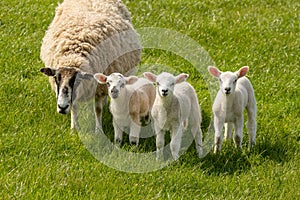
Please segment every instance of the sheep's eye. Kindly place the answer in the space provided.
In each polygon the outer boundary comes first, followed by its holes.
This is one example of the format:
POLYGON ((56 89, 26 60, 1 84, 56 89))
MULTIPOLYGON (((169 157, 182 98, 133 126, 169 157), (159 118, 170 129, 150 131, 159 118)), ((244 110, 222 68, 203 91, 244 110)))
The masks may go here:
POLYGON ((219 80, 221 84, 223 82, 220 78, 219 80))
POLYGON ((154 83, 158 86, 160 85, 159 82, 154 83))
POLYGON ((109 88, 110 84, 110 83, 108 82, 106 83, 109 88))
POLYGON ((234 82, 235 84, 237 81, 237 79, 235 79, 234 82))
POLYGON ((175 84, 176 83, 171 83, 171 86, 174 86, 175 84))

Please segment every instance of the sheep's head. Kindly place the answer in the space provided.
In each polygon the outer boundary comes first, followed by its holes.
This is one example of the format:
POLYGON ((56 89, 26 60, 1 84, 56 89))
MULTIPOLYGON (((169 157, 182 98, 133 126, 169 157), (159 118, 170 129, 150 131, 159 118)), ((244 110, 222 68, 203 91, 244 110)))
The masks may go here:
POLYGON ((41 68, 40 71, 41 72, 46 75, 54 78, 56 90, 55 89, 56 94, 57 104, 57 112, 61 114, 65 114, 69 113, 73 102, 74 102, 76 97, 76 93, 75 91, 81 79, 90 79, 94 76, 93 75, 83 72, 76 68, 70 67, 62 67, 57 69, 53 68, 49 68, 47 67, 45 68, 41 68))
POLYGON ((249 69, 247 66, 245 66, 239 69, 238 71, 234 72, 226 71, 228 72, 223 72, 218 69, 218 68, 211 66, 209 66, 208 69, 211 75, 219 79, 220 86, 220 90, 226 95, 228 95, 232 94, 235 90, 236 84, 239 78, 240 78, 246 75, 249 69))
POLYGON ((145 72, 144 75, 147 79, 154 83, 156 83, 157 87, 157 92, 159 96, 163 97, 167 97, 173 95, 173 93, 175 85, 184 81, 188 78, 188 74, 183 74, 185 73, 180 74, 177 76, 176 77, 169 73, 165 72, 162 73, 156 76, 156 75, 150 72, 145 72))
POLYGON ((122 91, 122 88, 124 88, 126 84, 132 84, 134 83, 139 79, 135 76, 124 77, 122 74, 118 73, 112 73, 111 75, 107 76, 101 73, 98 73, 94 75, 94 77, 97 81, 98 83, 102 84, 106 84, 108 88, 108 93, 111 98, 115 99, 119 96, 122 91))

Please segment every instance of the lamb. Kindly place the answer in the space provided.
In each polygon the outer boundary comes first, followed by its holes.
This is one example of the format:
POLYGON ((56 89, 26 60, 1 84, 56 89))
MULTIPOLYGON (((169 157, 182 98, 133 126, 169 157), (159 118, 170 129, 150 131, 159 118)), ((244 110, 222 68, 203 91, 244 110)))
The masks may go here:
POLYGON ((57 106, 58 113, 65 114, 71 112, 71 129, 78 129, 79 125, 77 121, 78 106, 78 102, 87 101, 94 98, 95 102, 96 130, 102 129, 102 107, 107 98, 107 88, 99 84, 94 80, 93 75, 98 72, 109 74, 117 71, 121 73, 130 74, 141 59, 141 45, 138 36, 133 27, 129 12, 121 0, 66 0, 57 7, 55 16, 46 33, 43 39, 40 56, 46 67, 39 69, 42 73, 49 77, 49 81, 53 90, 56 92, 57 106))
POLYGON ((176 160, 179 158, 179 151, 180 151, 183 132, 189 127, 195 140, 196 147, 199 157, 203 154, 202 143, 202 133, 200 125, 202 120, 200 107, 196 93, 193 87, 185 81, 188 77, 188 74, 183 73, 176 76, 176 77, 171 74, 166 72, 156 75, 150 72, 145 72, 144 76, 152 82, 157 83, 156 96, 151 113, 154 120, 154 128, 156 136, 156 143, 157 153, 156 158, 161 159, 163 155, 163 149, 165 141, 165 131, 170 131, 171 139, 170 147, 173 159, 176 160))
POLYGON ((217 68, 209 65, 208 70, 211 75, 219 79, 220 88, 214 101, 213 108, 214 117, 215 139, 215 144, 214 151, 215 155, 218 151, 221 151, 222 143, 222 129, 225 122, 225 139, 231 139, 232 131, 234 126, 234 141, 236 148, 242 149, 243 127, 244 119, 243 112, 246 107, 248 118, 247 127, 248 131, 250 148, 254 146, 256 142, 256 128, 257 130, 256 117, 257 109, 253 86, 249 80, 245 76, 250 69, 246 66, 241 68, 235 72, 226 71, 228 72, 222 72, 217 68))
POLYGON ((129 139, 131 144, 137 146, 139 142, 139 136, 141 129, 142 121, 150 122, 150 113, 155 97, 155 88, 153 84, 146 79, 133 76, 125 77, 119 73, 112 73, 111 75, 107 76, 101 73, 94 74, 94 78, 101 84, 106 84, 108 88, 108 93, 111 100, 110 103, 110 110, 113 116, 113 125, 115 134, 114 141, 116 145, 121 145, 123 138, 123 132, 126 128, 130 129, 129 139))

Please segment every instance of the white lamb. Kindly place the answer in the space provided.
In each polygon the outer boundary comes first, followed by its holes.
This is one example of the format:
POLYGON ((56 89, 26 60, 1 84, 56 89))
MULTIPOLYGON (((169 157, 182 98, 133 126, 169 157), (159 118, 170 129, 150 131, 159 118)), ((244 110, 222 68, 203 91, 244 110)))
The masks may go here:
POLYGON ((157 76, 149 72, 145 72, 144 76, 153 82, 157 84, 156 96, 151 113, 154 120, 154 126, 156 137, 157 159, 161 159, 163 154, 163 149, 165 141, 165 131, 170 131, 171 137, 171 141, 170 146, 172 155, 174 160, 178 159, 181 146, 181 142, 184 130, 190 128, 194 138, 197 151, 200 157, 202 154, 202 133, 200 125, 202 120, 200 108, 197 96, 193 87, 185 81, 188 77, 188 75, 183 73, 175 77, 171 74, 164 72, 157 76))
POLYGON ((94 97, 95 101, 96 129, 102 129, 102 105, 107 96, 107 88, 99 84, 94 80, 93 75, 98 72, 109 74, 117 71, 124 74, 128 72, 132 69, 139 63, 141 55, 141 46, 137 35, 133 28, 129 12, 121 0, 66 0, 57 7, 55 16, 46 33, 42 43, 40 56, 46 67, 39 70, 48 76, 52 89, 56 92, 57 104, 57 111, 62 114, 66 114, 71 112, 71 128, 78 128, 77 116, 78 108, 76 102, 89 100, 94 97))
POLYGON ((93 75, 97 81, 101 84, 106 84, 108 88, 108 93, 111 99, 110 104, 110 110, 113 116, 113 123, 115 134, 114 140, 116 144, 121 145, 123 138, 123 133, 128 127, 130 130, 129 139, 131 144, 137 146, 139 142, 142 121, 150 122, 150 114, 153 104, 155 97, 155 88, 153 84, 146 79, 133 76, 125 77, 119 73, 113 73, 109 76, 99 73, 93 75))
POLYGON ((244 77, 249 69, 247 66, 241 68, 235 72, 222 72, 215 67, 211 66, 207 68, 211 75, 219 79, 220 86, 220 90, 218 92, 213 105, 214 120, 215 136, 215 141, 214 154, 221 150, 222 142, 222 129, 225 122, 225 139, 229 139, 231 138, 233 126, 234 126, 234 142, 236 147, 242 149, 243 128, 244 120, 243 112, 246 107, 248 117, 248 121, 247 126, 249 138, 250 148, 254 146, 256 142, 256 115, 257 109, 256 102, 254 94, 254 90, 248 78, 244 77))

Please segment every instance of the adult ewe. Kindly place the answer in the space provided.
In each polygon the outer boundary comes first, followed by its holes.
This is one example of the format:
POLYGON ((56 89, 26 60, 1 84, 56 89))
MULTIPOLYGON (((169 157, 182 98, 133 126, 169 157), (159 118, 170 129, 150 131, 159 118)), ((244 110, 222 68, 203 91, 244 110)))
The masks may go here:
POLYGON ((211 75, 219 79, 220 88, 214 101, 213 108, 214 117, 215 139, 215 144, 214 153, 221 151, 222 143, 222 129, 225 122, 225 139, 230 139, 231 137, 233 126, 235 130, 234 133, 234 140, 236 147, 242 149, 243 128, 244 122, 244 118, 243 114, 245 107, 248 115, 248 121, 247 125, 249 137, 250 148, 255 145, 256 141, 256 128, 257 130, 256 117, 257 109, 256 102, 254 94, 254 90, 251 83, 248 78, 245 77, 249 69, 247 66, 241 68, 235 72, 222 72, 217 68, 209 65, 208 70, 211 75))
POLYGON ((71 128, 78 128, 77 117, 78 104, 76 102, 89 100, 94 97, 95 101, 96 129, 102 129, 102 106, 107 96, 107 88, 99 84, 94 80, 93 75, 98 72, 109 74, 116 72, 127 74, 139 63, 141 55, 141 46, 137 35, 133 28, 129 12, 120 0, 66 0, 57 7, 55 16, 46 33, 41 48, 41 58, 45 65, 45 68, 40 69, 41 72, 50 77, 49 80, 53 90, 56 92, 57 106, 57 111, 62 114, 66 114, 71 112, 71 128))

